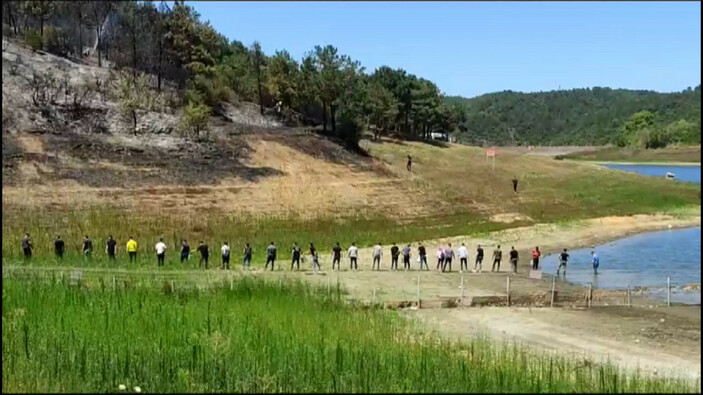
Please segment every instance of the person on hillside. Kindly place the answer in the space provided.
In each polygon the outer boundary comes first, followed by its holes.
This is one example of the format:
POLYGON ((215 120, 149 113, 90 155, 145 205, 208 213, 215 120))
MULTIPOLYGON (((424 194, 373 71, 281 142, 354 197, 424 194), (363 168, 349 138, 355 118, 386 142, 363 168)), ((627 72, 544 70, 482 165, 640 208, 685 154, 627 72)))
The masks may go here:
POLYGON ((558 269, 556 274, 557 276, 560 274, 562 267, 564 270, 564 276, 566 276, 566 273, 567 263, 570 257, 568 253, 566 248, 565 247, 561 253, 560 252, 559 259, 559 264, 558 269))
POLYGON ((512 182, 513 189, 514 193, 517 193, 518 181, 516 177, 513 177, 512 182))
POLYGON ((243 252, 242 269, 248 268, 249 269, 251 268, 252 252, 252 248, 249 243, 245 243, 245 246, 243 252))
POLYGON ((532 249, 532 270, 538 270, 539 266, 539 259, 541 255, 541 253, 538 246, 537 245, 533 251, 532 249))
POLYGON ((426 249, 422 243, 420 243, 418 247, 419 261, 420 265, 420 269, 421 271, 423 267, 423 263, 424 263, 425 269, 429 272, 429 268, 427 262, 427 254, 426 249))
POLYGON ((380 242, 374 246, 373 251, 373 256, 372 271, 375 268, 380 271, 380 266, 382 255, 382 248, 380 242))
POLYGON ((474 270, 475 272, 478 268, 478 273, 482 273, 482 261, 484 257, 484 251, 480 244, 479 244, 477 248, 477 254, 475 262, 474 270))
POLYGON ((54 245, 55 249, 55 254, 57 258, 62 260, 65 249, 65 244, 60 235, 57 235, 56 238, 54 245))
POLYGON ((136 262, 137 252, 137 247, 138 247, 137 243, 132 236, 130 236, 128 241, 126 244, 126 251, 128 252, 129 260, 130 263, 136 262))
POLYGON ((599 262, 599 258, 595 251, 591 251, 592 261, 593 271, 594 269, 594 275, 597 275, 598 273, 599 262))
POLYGON ((200 260, 198 265, 202 267, 203 263, 204 263, 206 271, 209 267, 209 247, 202 241, 200 241, 197 250, 200 254, 200 260))
POLYGON ((514 246, 511 246, 511 249, 509 253, 509 257, 512 270, 513 274, 517 274, 518 261, 519 257, 518 252, 519 251, 515 250, 514 246))
POLYGON ((459 257, 460 261, 460 272, 463 273, 465 269, 468 273, 468 251, 463 242, 460 247, 457 250, 457 256, 459 257))
POLYGON ((338 272, 340 270, 341 252, 342 250, 338 241, 335 246, 333 248, 333 253, 332 270, 334 270, 335 264, 336 263, 338 272))
POLYGON ((294 242, 292 249, 292 258, 290 271, 291 269, 292 271, 295 265, 297 271, 298 270, 299 270, 301 254, 301 249, 297 242, 294 242))
POLYGON ((274 271, 275 262, 276 258, 277 250, 273 240, 267 248, 267 262, 266 260, 265 270, 267 269, 269 264, 271 264, 271 271, 274 271))
POLYGON ((437 259, 437 265, 436 270, 442 270, 443 272, 444 264, 444 248, 440 245, 437 249, 436 255, 437 259))
POLYGON ((391 250, 391 260, 392 258, 391 266, 391 270, 396 271, 398 268, 398 264, 399 252, 400 254, 399 247, 395 244, 397 243, 393 243, 390 252, 391 250))
POLYGON ((411 270, 410 269, 410 265, 411 249, 411 245, 407 244, 403 249, 404 270, 405 271, 411 270))
POLYGON ((117 243, 114 239, 112 235, 110 235, 106 243, 106 251, 109 260, 114 262, 116 259, 116 249, 117 243))
POLYGON ((495 272, 500 272, 500 266, 502 258, 502 251, 499 244, 497 247, 493 252, 493 263, 491 271, 492 272, 497 271, 495 272))
POLYGON ((182 238, 181 242, 180 259, 181 264, 182 263, 189 259, 190 251, 190 247, 186 240, 182 238))
POLYGON ((26 233, 24 237, 21 240, 21 246, 23 251, 25 262, 27 262, 31 259, 33 245, 32 245, 29 233, 26 233))
POLYGON ((350 270, 352 270, 356 272, 358 267, 357 265, 358 257, 358 249, 355 245, 355 243, 352 243, 348 250, 348 255, 350 259, 350 270))
POLYGON ((407 163, 406 165, 407 171, 411 171, 412 163, 412 159, 410 155, 408 155, 407 158, 407 163))
POLYGON ((321 269, 321 267, 319 263, 319 259, 317 251, 312 242, 311 241, 309 248, 309 252, 311 256, 311 259, 313 268, 313 272, 315 273, 319 272, 321 269), (317 268, 317 272, 316 271, 317 268))
POLYGON ((230 255, 231 249, 227 242, 224 242, 221 248, 222 260, 222 265, 221 269, 225 270, 229 270, 230 268, 230 255))
POLYGON ((445 248, 444 249, 444 262, 443 271, 442 269, 443 273, 448 266, 449 270, 450 273, 451 271, 451 265, 452 261, 455 256, 451 243, 448 243, 447 247, 445 248))
POLYGON ((92 251, 92 240, 86 235, 83 241, 82 246, 82 250, 84 257, 84 261, 88 263, 91 259, 92 251))
POLYGON ((162 266, 164 265, 165 257, 165 252, 167 248, 166 244, 163 242, 163 238, 159 238, 159 242, 156 243, 155 247, 157 258, 157 266, 162 266))

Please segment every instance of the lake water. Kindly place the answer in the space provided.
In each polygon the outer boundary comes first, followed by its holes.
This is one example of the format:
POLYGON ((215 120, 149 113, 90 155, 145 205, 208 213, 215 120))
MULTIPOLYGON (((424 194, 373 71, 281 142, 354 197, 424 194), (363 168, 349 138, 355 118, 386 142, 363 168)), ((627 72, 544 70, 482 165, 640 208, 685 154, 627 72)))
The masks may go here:
POLYGON ((664 178, 667 172, 674 173, 676 180, 687 182, 701 183, 701 166, 672 166, 650 165, 639 165, 617 164, 606 164, 605 166, 611 169, 634 172, 645 175, 664 178))
MULTIPOLYGON (((667 230, 636 235, 595 247, 600 259, 599 275, 593 275, 589 248, 569 251, 571 258, 568 266, 567 281, 582 284, 593 283, 595 288, 616 289, 625 289, 628 283, 633 287, 641 286, 651 288, 650 296, 666 300, 666 278, 670 277, 672 288, 672 302, 701 304, 701 291, 685 291, 677 287, 701 281, 701 227, 683 229, 667 230)), ((608 168, 633 172, 656 177, 663 177, 668 172, 674 173, 678 181, 701 183, 701 166, 672 166, 607 164, 608 168)), ((545 256, 544 265, 545 273, 555 274, 558 266, 557 255, 545 256)))

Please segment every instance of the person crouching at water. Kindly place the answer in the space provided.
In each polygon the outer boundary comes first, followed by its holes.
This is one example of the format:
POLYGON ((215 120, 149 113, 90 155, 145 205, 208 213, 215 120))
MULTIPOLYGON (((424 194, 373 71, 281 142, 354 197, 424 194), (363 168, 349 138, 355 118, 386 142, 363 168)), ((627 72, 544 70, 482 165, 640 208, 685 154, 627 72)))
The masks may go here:
POLYGON ((231 249, 227 242, 224 242, 221 248, 222 258, 222 267, 220 268, 228 270, 230 269, 230 253, 231 249))
POLYGON ((512 270, 513 274, 517 274, 518 260, 519 258, 518 251, 514 249, 514 246, 512 246, 510 251, 509 254, 510 263, 512 270))
POLYGON ((598 270, 599 264, 599 258, 595 251, 591 251, 592 259, 592 264, 595 276, 596 275, 598 274, 597 268, 598 270))
POLYGON ((380 242, 374 246, 373 251, 373 256, 372 271, 375 268, 380 271, 380 265, 382 254, 382 248, 380 242))

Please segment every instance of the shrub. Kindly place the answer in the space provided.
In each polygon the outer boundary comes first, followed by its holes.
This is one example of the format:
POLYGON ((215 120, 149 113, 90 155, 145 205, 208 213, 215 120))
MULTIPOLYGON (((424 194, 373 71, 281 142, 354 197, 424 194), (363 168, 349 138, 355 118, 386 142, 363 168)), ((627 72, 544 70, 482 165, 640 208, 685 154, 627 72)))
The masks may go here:
POLYGON ((31 90, 33 104, 39 106, 44 106, 48 104, 54 104, 57 98, 64 90, 61 82, 57 80, 51 72, 51 70, 43 73, 34 73, 32 79, 28 82, 31 90))
POLYGON ((182 124, 184 128, 183 132, 187 136, 199 137, 200 131, 207 129, 209 117, 211 110, 207 105, 201 103, 190 101, 183 109, 182 124))
POLYGON ((34 51, 38 51, 43 49, 43 40, 40 34, 35 30, 28 30, 25 32, 24 39, 25 43, 34 51))
POLYGON ((59 28, 51 27, 51 26, 44 29, 44 33, 43 42, 47 52, 63 57, 67 56, 73 47, 70 36, 66 32, 59 28))

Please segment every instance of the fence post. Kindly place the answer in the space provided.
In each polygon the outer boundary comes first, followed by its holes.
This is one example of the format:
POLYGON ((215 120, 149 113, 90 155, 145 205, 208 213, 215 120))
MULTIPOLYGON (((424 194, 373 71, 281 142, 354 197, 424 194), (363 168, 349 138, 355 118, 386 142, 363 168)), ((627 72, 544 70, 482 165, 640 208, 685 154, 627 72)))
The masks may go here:
POLYGON ((171 292, 175 292, 175 285, 173 280, 171 280, 171 292))
POLYGON ((113 291, 116 291, 116 279, 114 275, 112 277, 112 281, 113 291))
POLYGON ((667 307, 670 307, 670 295, 671 297, 670 289, 671 291, 670 282, 670 278, 668 275, 667 280, 667 307))
POLYGON ((507 277, 507 288, 506 293, 507 297, 506 298, 507 305, 509 308, 510 304, 510 277, 507 277))
POLYGON ((420 277, 421 277, 418 273, 417 284, 417 296, 418 308, 419 310, 421 306, 420 291, 420 277))
POLYGON ((230 276, 230 290, 233 290, 233 278, 234 277, 230 276))
POLYGON ((553 277, 552 282, 551 296, 550 307, 553 307, 554 303, 555 293, 555 285, 556 277, 553 277))
POLYGON ((463 305, 465 293, 464 290, 464 278, 462 274, 461 281, 461 304, 463 305))
POLYGON ((587 300, 589 310, 591 308, 592 292, 592 283, 589 283, 588 289, 588 293, 587 300))
POLYGON ((631 307, 631 294, 630 283, 628 280, 627 289, 627 306, 630 307, 631 307))

